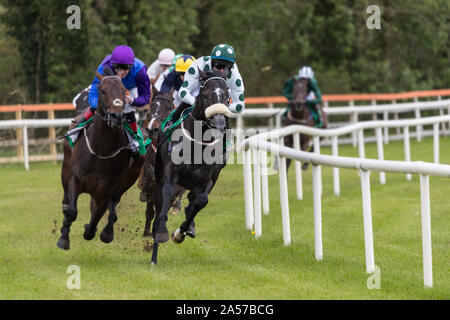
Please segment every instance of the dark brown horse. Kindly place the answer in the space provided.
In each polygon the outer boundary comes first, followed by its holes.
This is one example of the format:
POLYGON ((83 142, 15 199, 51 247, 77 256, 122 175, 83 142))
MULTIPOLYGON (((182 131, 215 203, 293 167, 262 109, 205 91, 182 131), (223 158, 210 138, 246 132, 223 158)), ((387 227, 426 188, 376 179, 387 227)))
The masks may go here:
MULTIPOLYGON (((156 157, 156 147, 159 143, 158 138, 162 121, 168 117, 173 110, 173 105, 172 92, 168 93, 162 93, 153 88, 153 98, 150 105, 150 113, 148 113, 145 122, 145 127, 149 136, 152 140, 153 145, 148 151, 146 155, 143 167, 142 174, 139 184, 141 191, 140 200, 147 203, 146 214, 146 219, 144 231, 144 236, 151 236, 150 226, 155 214, 155 205, 156 201, 155 196, 155 172, 154 172, 156 157)), ((172 210, 172 214, 178 214, 181 208, 181 199, 185 189, 180 189, 180 192, 175 195, 172 210)))
POLYGON ((166 223, 168 218, 167 214, 174 196, 180 187, 190 190, 188 196, 189 204, 185 209, 186 219, 172 235, 172 239, 176 244, 184 241, 186 234, 192 238, 196 236, 194 220, 198 212, 208 204, 208 196, 215 184, 221 171, 226 166, 226 155, 224 151, 224 143, 230 112, 228 108, 229 100, 229 92, 225 80, 225 75, 217 71, 205 73, 199 70, 202 83, 193 111, 188 115, 186 113, 187 109, 181 114, 187 116, 178 129, 173 132, 171 137, 172 141, 167 140, 158 146, 155 171, 156 175, 156 216, 153 223, 152 232, 154 240, 152 259, 152 264, 156 264, 159 244, 169 241, 169 235, 166 223), (176 143, 175 135, 184 140, 176 143), (212 135, 206 138, 208 132, 212 135))
MULTIPOLYGON (((307 106, 308 86, 309 79, 305 78, 296 78, 294 81, 292 94, 293 98, 289 103, 290 107, 283 122, 283 126, 296 125, 303 125, 313 127, 315 126, 315 122, 314 115, 307 106)), ((306 151, 309 146, 311 136, 302 134, 300 136, 300 146, 301 150, 306 151)), ((289 135, 284 138, 284 145, 293 148, 293 136, 289 135)), ((322 112, 323 118, 323 123, 322 128, 327 128, 328 122, 328 118, 326 114, 322 112)), ((302 167, 303 170, 307 170, 308 164, 305 162, 302 167)), ((287 159, 287 168, 289 168, 292 159, 287 159)), ((314 152, 314 147, 312 145, 308 152, 314 152)), ((321 110, 321 106, 317 106, 317 110, 321 110)))
MULTIPOLYGON (((77 219, 77 201, 80 193, 88 193, 91 197, 90 209, 91 213, 90 223, 85 225, 84 239, 90 240, 95 237, 98 223, 108 208, 109 210, 108 222, 101 233, 100 238, 103 242, 108 243, 112 241, 114 237, 113 225, 117 220, 116 207, 122 196, 137 180, 144 158, 143 156, 136 160, 131 158, 128 142, 123 126, 124 119, 125 89, 120 78, 114 75, 104 76, 96 73, 96 75, 100 81, 99 88, 99 101, 92 125, 80 133, 78 140, 73 149, 65 141, 64 148, 64 156, 61 175, 64 192, 62 207, 64 216, 60 239, 57 243, 58 247, 65 250, 71 249, 69 235, 71 224, 77 219)), ((111 74, 112 70, 108 70, 106 74, 111 74)))

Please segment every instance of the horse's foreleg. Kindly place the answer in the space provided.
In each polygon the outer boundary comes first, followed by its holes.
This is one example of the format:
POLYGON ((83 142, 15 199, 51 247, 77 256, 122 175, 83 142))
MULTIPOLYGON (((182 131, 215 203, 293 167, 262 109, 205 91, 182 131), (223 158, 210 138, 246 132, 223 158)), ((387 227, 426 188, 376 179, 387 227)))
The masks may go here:
POLYGON ((169 241, 169 236, 166 224, 167 220, 167 215, 170 208, 172 204, 173 197, 176 191, 175 187, 172 183, 167 180, 162 187, 156 196, 160 199, 157 203, 157 213, 153 228, 154 231, 153 234, 155 242, 162 243, 169 241))
POLYGON ((97 229, 98 222, 99 222, 106 210, 108 206, 109 202, 109 200, 105 199, 100 200, 102 201, 96 201, 91 195, 91 219, 89 223, 84 225, 85 231, 83 235, 84 239, 88 240, 92 240, 95 236, 97 229))
POLYGON ((61 229, 61 236, 57 243, 57 246, 62 249, 66 250, 70 249, 70 240, 69 236, 71 224, 76 220, 77 214, 77 201, 79 194, 79 187, 75 177, 73 175, 66 184, 63 180, 63 185, 65 185, 64 192, 64 196, 63 200, 62 209, 64 216, 63 223, 61 229))
POLYGON ((172 240, 177 243, 181 243, 184 239, 185 234, 191 237, 191 238, 195 238, 196 234, 194 219, 199 211, 203 209, 207 205, 208 201, 208 195, 214 184, 212 181, 206 186, 203 186, 203 188, 194 189, 188 194, 189 203, 185 210, 186 215, 186 219, 181 225, 179 229, 175 231, 172 235, 172 240))
POLYGON ((155 205, 155 203, 153 195, 149 197, 151 198, 149 199, 147 199, 146 214, 145 212, 146 218, 146 219, 143 237, 151 236, 152 234, 150 230, 151 224, 151 223, 155 215, 155 209, 154 211, 155 205))
POLYGON ((119 199, 115 199, 110 202, 108 206, 109 213, 108 218, 108 222, 106 226, 105 226, 100 235, 100 237, 101 241, 105 243, 109 243, 113 241, 114 237, 114 225, 118 218, 117 219, 116 207, 120 200, 120 197, 119 199))

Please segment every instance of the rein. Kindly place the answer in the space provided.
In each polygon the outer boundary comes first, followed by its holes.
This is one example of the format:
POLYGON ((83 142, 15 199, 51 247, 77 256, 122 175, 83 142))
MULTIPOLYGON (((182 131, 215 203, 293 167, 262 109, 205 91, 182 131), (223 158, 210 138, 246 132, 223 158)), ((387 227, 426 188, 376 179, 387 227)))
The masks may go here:
MULTIPOLYGON (((194 139, 190 134, 184 127, 184 125, 182 121, 181 123, 181 129, 184 137, 185 137, 190 141, 197 144, 205 146, 211 146, 216 144, 222 140, 223 139, 223 135, 222 134, 222 138, 214 140, 214 141, 208 143, 208 142, 199 141, 194 139)), ((205 123, 205 121, 195 119, 192 115, 193 114, 189 114, 191 118, 195 121, 201 121, 203 125, 204 122, 205 123)), ((214 129, 212 128, 211 128, 207 122, 206 123, 208 126, 209 128, 214 129)))
POLYGON ((123 150, 129 147, 130 145, 130 144, 121 147, 113 153, 109 155, 105 156, 100 155, 98 154, 94 151, 93 150, 90 144, 89 139, 87 135, 86 128, 83 129, 84 133, 86 144, 91 155, 93 155, 99 158, 104 160, 106 159, 110 159, 115 157, 123 150))

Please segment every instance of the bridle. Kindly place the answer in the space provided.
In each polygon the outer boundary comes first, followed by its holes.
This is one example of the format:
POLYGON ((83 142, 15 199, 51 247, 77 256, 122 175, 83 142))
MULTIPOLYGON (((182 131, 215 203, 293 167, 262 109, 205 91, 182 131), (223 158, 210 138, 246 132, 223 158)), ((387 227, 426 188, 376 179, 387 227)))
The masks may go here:
MULTIPOLYGON (((199 141, 193 138, 190 134, 184 127, 184 120, 181 123, 181 128, 183 135, 190 141, 197 144, 205 146, 210 146, 214 145, 223 140, 224 136, 225 136, 225 132, 221 132, 222 137, 211 142, 207 142, 199 141)), ((207 120, 197 119, 193 116, 191 112, 188 116, 192 118, 194 122, 197 121, 201 122, 202 127, 206 126, 209 129, 214 129, 219 130, 210 124, 211 118, 205 119, 207 120)), ((196 106, 198 103, 198 99, 201 95, 202 90, 205 86, 210 80, 220 80, 226 82, 225 78, 215 76, 207 79, 201 84, 200 88, 200 92, 197 97, 196 106)), ((226 105, 229 105, 229 98, 228 86, 226 92, 227 94, 226 105)), ((183 120, 185 112, 189 110, 187 109, 180 115, 183 120)))
MULTIPOLYGON (((122 146, 115 151, 108 155, 100 155, 95 152, 92 148, 90 144, 86 129, 86 127, 83 129, 87 148, 92 156, 93 155, 100 159, 104 160, 113 158, 117 156, 121 151, 130 147, 130 144, 122 146)), ((124 106, 124 102, 120 99, 114 99, 111 105, 107 108, 102 104, 99 103, 99 107, 100 107, 102 111, 106 116, 103 116, 97 112, 93 113, 98 117, 105 122, 108 127, 112 128, 111 121, 112 121, 111 114, 107 113, 107 109, 111 106, 122 107, 124 106)), ((119 76, 105 76, 102 80, 100 84, 102 84, 105 79, 109 78, 113 78, 115 77, 121 80, 119 76)), ((100 91, 98 95, 102 94, 100 91)), ((123 118, 122 123, 123 125, 123 118)))
MULTIPOLYGON (((112 103, 112 104, 105 108, 105 106, 104 105, 99 103, 98 107, 100 107, 102 111, 102 113, 106 116, 101 115, 100 113, 96 112, 94 114, 107 124, 110 128, 111 127, 113 126, 111 125, 112 119, 111 114, 108 113, 107 110, 110 106, 122 107, 123 109, 124 105, 124 102, 120 99, 114 99, 112 103)), ((100 83, 100 85, 106 80, 104 79, 114 78, 118 78, 121 82, 121 78, 117 76, 105 76, 100 83)), ((100 91, 99 94, 100 95, 104 96, 103 95, 100 91)), ((124 120, 122 118, 122 125, 124 120)))

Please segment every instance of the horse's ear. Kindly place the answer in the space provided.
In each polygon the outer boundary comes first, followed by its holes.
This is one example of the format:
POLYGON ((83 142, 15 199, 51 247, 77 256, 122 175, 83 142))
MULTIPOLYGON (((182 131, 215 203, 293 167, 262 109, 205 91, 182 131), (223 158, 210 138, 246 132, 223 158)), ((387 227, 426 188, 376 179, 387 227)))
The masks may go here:
POLYGON ((104 69, 104 75, 107 76, 114 76, 114 72, 113 71, 109 66, 105 66, 104 69))
POLYGON ((206 80, 207 76, 207 74, 201 70, 200 70, 199 66, 198 69, 200 76, 202 79, 202 80, 206 80))

